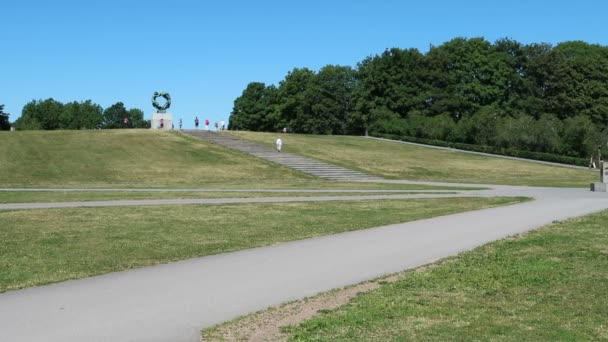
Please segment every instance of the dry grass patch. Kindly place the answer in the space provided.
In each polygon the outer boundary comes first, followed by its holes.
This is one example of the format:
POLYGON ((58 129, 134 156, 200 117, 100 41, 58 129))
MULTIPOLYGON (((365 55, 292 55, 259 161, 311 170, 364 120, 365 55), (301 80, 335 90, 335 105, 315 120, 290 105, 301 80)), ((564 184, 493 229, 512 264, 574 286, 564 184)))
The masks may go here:
POLYGON ((376 289, 382 284, 394 282, 399 279, 397 274, 377 280, 363 283, 357 285, 335 290, 301 300, 264 310, 221 325, 216 326, 202 331, 202 341, 225 341, 229 342, 240 341, 262 342, 271 341, 287 341, 288 335, 283 333, 283 328, 298 324, 315 316, 322 312, 338 308, 346 304, 358 294, 376 289))

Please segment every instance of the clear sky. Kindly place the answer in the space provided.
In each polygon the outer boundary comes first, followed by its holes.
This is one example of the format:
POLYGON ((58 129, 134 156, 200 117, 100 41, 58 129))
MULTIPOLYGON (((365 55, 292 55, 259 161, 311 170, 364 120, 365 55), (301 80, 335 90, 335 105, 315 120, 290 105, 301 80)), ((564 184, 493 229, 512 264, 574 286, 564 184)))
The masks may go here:
POLYGON ((507 37, 523 43, 556 43, 572 40, 582 40, 592 44, 608 45, 608 1, 600 0, 526 0, 462 0, 458 1, 438 0, 416 1, 379 0, 235 1, 156 0, 58 1, 7 0, 0 5, 0 100, 13 121, 19 117, 24 104, 32 100, 52 98, 64 102, 91 100, 105 108, 120 100, 129 108, 141 108, 149 120, 154 110, 150 102, 153 91, 168 91, 172 98, 171 111, 176 122, 183 117, 185 128, 193 127, 194 116, 212 121, 228 120, 234 101, 250 81, 278 84, 291 69, 306 67, 315 70, 329 64, 354 66, 368 56, 378 54, 391 47, 416 48, 425 54, 431 44, 439 45, 456 37, 484 37, 490 42, 507 37))

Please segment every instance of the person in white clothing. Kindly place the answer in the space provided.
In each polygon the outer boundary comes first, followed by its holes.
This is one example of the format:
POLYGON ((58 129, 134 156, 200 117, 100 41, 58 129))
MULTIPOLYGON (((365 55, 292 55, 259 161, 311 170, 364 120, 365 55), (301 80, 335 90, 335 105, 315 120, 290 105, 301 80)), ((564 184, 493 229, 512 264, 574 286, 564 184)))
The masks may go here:
POLYGON ((276 147, 278 152, 281 152, 282 145, 282 141, 281 138, 277 138, 276 143, 276 147))

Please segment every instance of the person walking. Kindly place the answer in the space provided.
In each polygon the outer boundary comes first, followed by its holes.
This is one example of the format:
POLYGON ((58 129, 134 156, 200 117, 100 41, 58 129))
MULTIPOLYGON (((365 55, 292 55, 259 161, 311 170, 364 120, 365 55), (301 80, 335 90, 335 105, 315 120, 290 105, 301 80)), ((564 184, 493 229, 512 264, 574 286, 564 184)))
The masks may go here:
POLYGON ((123 126, 124 128, 128 128, 128 125, 129 121, 128 117, 125 117, 123 121, 123 126))
POLYGON ((195 127, 197 130, 199 125, 199 121, 198 117, 195 117, 195 127))
POLYGON ((179 129, 182 130, 182 120, 180 117, 179 124, 179 129))
POLYGON ((164 118, 161 118, 160 121, 160 128, 163 129, 164 127, 164 118))
POLYGON ((283 143, 281 138, 277 138, 276 143, 276 147, 278 152, 281 152, 282 146, 283 143))
POLYGON ((223 119, 221 122, 221 129, 222 131, 225 130, 225 123, 223 119))
POLYGON ((207 119, 205 119, 205 130, 209 131, 209 120, 207 119))
POLYGON ((219 129, 219 125, 218 121, 215 121, 215 130, 218 131, 219 129))

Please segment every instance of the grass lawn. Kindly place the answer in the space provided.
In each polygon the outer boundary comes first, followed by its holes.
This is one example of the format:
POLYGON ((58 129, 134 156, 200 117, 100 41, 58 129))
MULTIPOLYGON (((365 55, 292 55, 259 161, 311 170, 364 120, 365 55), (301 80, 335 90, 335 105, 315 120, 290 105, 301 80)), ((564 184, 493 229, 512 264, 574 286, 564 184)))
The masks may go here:
POLYGON ((99 188, 194 188, 221 189, 325 189, 432 189, 437 187, 417 185, 368 184, 339 182, 324 180, 265 161, 237 151, 225 148, 176 132, 163 132, 152 130, 90 130, 86 131, 24 131, 10 132, 0 131, 0 176, 2 187, 99 188))
POLYGON ((382 284, 379 289, 359 295, 339 309, 323 312, 318 316, 297 326, 284 329, 291 341, 602 341, 608 340, 608 210, 601 213, 562 222, 519 236, 492 243, 428 267, 403 273, 399 282, 382 284))
MULTIPOLYGON (((352 192, 333 192, 329 191, 317 192, 277 192, 221 191, 207 191, 203 192, 191 191, 186 192, 182 191, 158 191, 154 192, 138 191, 42 191, 31 192, 25 191, 0 191, 0 204, 11 203, 55 202, 90 201, 127 200, 170 199, 236 198, 277 197, 295 197, 340 196, 413 194, 417 192, 398 192, 394 191, 388 192, 382 192, 379 190, 371 190, 371 192, 358 192, 355 190, 352 192)), ((446 194, 446 192, 435 192, 437 194, 446 194)), ((425 194, 433 194, 434 192, 425 192, 425 194)))
POLYGON ((221 253, 305 238, 402 222, 524 201, 524 198, 450 198, 446 199, 359 201, 316 203, 206 205, 56 209, 13 211, 0 211, 0 291, 4 291, 66 280, 200 256, 221 253))
MULTIPOLYGON (((310 135, 289 134, 282 136, 284 151, 306 156, 372 174, 397 179, 486 184, 573 187, 588 187, 590 182, 597 181, 598 177, 597 172, 542 164, 476 155, 452 151, 447 151, 359 137, 345 136, 310 135)), ((271 133, 239 132, 228 132, 236 136, 268 145, 272 145, 279 134, 271 133)))
POLYGON ((152 130, 90 130, 86 131, 32 131, 2 132, 0 136, 0 176, 4 187, 175 187, 209 187, 214 188, 237 187, 253 188, 301 186, 315 180, 311 177, 285 168, 277 167, 241 153, 176 133, 169 133, 152 130))

